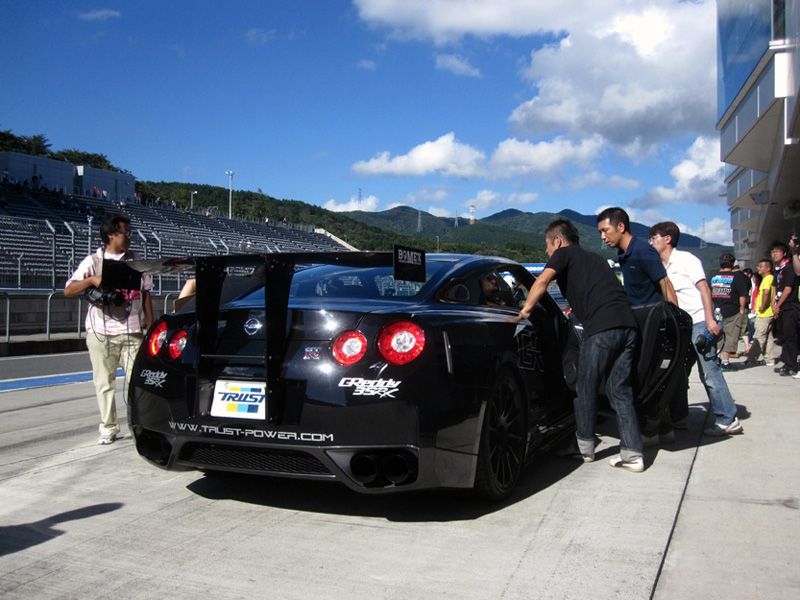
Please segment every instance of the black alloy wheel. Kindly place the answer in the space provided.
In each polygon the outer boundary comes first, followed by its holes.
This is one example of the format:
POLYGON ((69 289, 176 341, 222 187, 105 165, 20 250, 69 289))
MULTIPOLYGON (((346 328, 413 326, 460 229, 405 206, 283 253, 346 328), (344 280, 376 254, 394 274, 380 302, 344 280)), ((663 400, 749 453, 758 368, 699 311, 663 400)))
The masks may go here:
POLYGON ((486 405, 483 424, 476 476, 475 489, 489 499, 495 501, 504 499, 511 494, 517 483, 523 467, 526 443, 525 413, 519 385, 513 375, 507 371, 502 371, 495 383, 486 405))

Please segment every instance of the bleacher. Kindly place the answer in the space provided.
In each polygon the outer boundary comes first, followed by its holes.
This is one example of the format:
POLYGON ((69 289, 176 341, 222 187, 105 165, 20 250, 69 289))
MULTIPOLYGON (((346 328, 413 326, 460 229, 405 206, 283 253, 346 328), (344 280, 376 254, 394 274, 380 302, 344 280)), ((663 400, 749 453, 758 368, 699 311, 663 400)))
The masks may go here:
MULTIPOLYGON (((215 217, 165 206, 149 206, 131 203, 115 204, 106 199, 84 196, 67 196, 45 190, 31 190, 0 183, 0 289, 60 289, 83 257, 100 247, 99 226, 107 213, 124 214, 130 218, 133 232, 131 247, 142 258, 248 253, 339 251, 346 249, 327 236, 309 231, 307 227, 279 223, 270 224, 215 217)), ((177 290, 183 282, 177 275, 159 280, 165 291, 177 290)))

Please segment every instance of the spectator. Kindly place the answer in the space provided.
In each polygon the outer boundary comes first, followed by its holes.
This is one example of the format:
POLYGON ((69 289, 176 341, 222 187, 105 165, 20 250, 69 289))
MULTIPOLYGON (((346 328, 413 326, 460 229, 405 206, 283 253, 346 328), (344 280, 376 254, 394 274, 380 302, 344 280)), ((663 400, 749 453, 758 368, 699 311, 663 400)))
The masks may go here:
MULTIPOLYGON (((692 317, 693 327, 691 340, 695 340, 707 331, 713 335, 719 335, 720 329, 714 317, 713 304, 710 289, 700 260, 688 252, 677 250, 680 233, 678 226, 673 222, 662 222, 650 227, 650 242, 660 255, 678 299, 678 305, 692 317)), ((711 436, 724 436, 743 433, 743 429, 736 415, 736 406, 715 356, 700 352, 694 343, 693 350, 697 356, 697 362, 700 378, 705 387, 715 419, 714 424, 705 430, 705 434, 711 436)))
POLYGON ((773 242, 771 249, 771 255, 774 265, 776 291, 772 306, 773 313, 775 318, 776 336, 782 348, 781 360, 784 364, 774 370, 783 376, 795 376, 798 372, 797 354, 798 350, 798 334, 797 329, 800 324, 800 303, 798 299, 798 277, 794 272, 793 266, 789 254, 789 246, 780 242, 773 242))
POLYGON ((767 365, 774 366, 782 351, 775 343, 773 328, 774 315, 772 308, 775 292, 774 277, 772 271, 773 265, 769 259, 764 258, 759 261, 757 268, 761 281, 757 289, 754 305, 755 318, 754 325, 754 330, 751 347, 746 361, 747 365, 757 365, 761 354, 763 353, 767 365))
POLYGON ((748 267, 741 271, 748 279, 750 283, 748 301, 748 321, 746 330, 742 337, 744 344, 744 353, 746 356, 750 354, 752 341, 754 334, 754 324, 756 308, 756 304, 758 301, 759 288, 761 280, 761 276, 748 267))
POLYGON ((97 298, 99 291, 111 292, 111 290, 101 290, 103 260, 135 260, 135 255, 129 249, 131 238, 130 219, 120 215, 109 215, 101 224, 100 233, 104 246, 98 249, 95 254, 85 257, 68 281, 64 291, 66 297, 78 296, 92 289, 95 293, 86 317, 86 340, 93 372, 93 378, 100 415, 98 444, 110 444, 120 437, 120 428, 117 418, 115 398, 115 384, 117 367, 122 367, 125 373, 125 384, 124 391, 128 389, 131 369, 146 329, 152 325, 153 317, 152 302, 149 291, 152 285, 148 276, 143 278, 140 290, 113 290, 120 295, 121 304, 97 298))
POLYGON ((721 361, 721 369, 730 369, 730 355, 737 352, 740 337, 746 332, 747 322, 747 311, 750 282, 742 272, 734 270, 735 258, 732 253, 726 252, 721 254, 719 259, 720 269, 711 279, 711 292, 714 308, 721 314, 724 337, 722 342, 721 361))
POLYGON ((634 472, 642 472, 644 468, 641 437, 634 407, 631 381, 634 352, 637 340, 636 321, 621 285, 603 258, 580 247, 578 232, 569 220, 559 219, 549 225, 545 235, 546 250, 549 259, 543 271, 537 278, 516 320, 528 319, 534 307, 546 291, 549 283, 555 278, 560 289, 584 327, 579 359, 577 394, 575 399, 576 435, 578 450, 585 462, 593 461, 598 440, 595 434, 598 392, 601 381, 606 381, 605 391, 615 412, 620 436, 620 454, 611 459, 610 465, 634 472))

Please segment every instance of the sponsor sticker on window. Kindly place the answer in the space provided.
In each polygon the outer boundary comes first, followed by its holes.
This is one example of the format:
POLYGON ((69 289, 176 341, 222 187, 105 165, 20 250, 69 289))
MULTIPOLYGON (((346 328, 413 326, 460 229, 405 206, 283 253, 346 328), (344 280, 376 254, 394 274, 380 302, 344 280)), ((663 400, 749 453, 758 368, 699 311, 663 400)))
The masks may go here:
POLYGON ((254 382, 219 380, 215 383, 214 393, 211 410, 211 416, 240 419, 266 419, 266 383, 254 382))

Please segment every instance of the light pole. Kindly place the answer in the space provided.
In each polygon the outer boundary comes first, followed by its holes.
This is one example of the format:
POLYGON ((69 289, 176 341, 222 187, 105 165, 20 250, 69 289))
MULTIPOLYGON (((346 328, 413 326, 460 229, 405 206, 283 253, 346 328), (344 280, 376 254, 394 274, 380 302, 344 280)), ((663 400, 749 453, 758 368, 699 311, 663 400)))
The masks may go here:
POLYGON ((198 193, 195 189, 194 191, 191 191, 190 198, 190 210, 193 210, 193 204, 194 196, 198 193))
POLYGON ((232 170, 226 170, 225 173, 229 179, 229 208, 228 215, 229 219, 232 219, 232 181, 234 173, 232 170))

